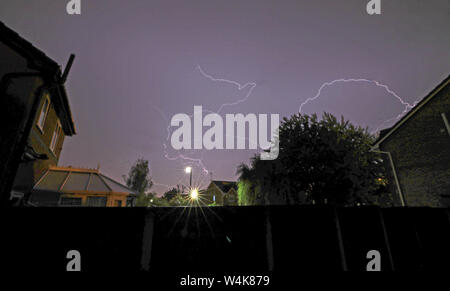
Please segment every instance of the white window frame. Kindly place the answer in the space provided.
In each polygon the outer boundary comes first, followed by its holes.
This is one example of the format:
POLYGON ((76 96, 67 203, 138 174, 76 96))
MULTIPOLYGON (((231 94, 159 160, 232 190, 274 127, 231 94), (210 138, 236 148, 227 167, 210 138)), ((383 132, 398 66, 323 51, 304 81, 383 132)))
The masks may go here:
POLYGON ((446 115, 446 113, 441 113, 442 118, 446 127, 448 133, 450 136, 450 125, 446 115))
POLYGON ((44 131, 45 123, 51 103, 50 102, 50 97, 48 93, 46 92, 45 91, 44 96, 45 99, 40 112, 39 117, 37 121, 37 127, 41 130, 42 134, 44 131), (44 106, 47 101, 48 104, 46 109, 44 113, 45 106, 44 106), (42 124, 41 126, 40 122, 41 118, 43 115, 42 124))
POLYGON ((58 120, 55 126, 50 144, 50 148, 52 152, 56 154, 56 147, 58 143, 59 137, 60 137, 62 128, 60 123, 59 120, 58 120))

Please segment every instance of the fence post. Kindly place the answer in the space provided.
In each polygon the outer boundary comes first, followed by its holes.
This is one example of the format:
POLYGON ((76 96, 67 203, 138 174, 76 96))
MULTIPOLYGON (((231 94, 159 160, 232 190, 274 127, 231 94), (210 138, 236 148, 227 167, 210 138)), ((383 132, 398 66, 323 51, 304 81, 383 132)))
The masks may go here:
POLYGON ((394 271, 394 264, 392 255, 390 247, 389 239, 387 233, 385 225, 384 217, 381 208, 378 208, 378 210, 380 221, 382 227, 384 239, 385 242, 389 260, 391 271, 394 271))
POLYGON ((346 260, 344 245, 341 230, 341 228, 338 215, 336 208, 337 207, 333 207, 333 211, 335 223, 337 234, 338 241, 341 259, 341 266, 343 271, 348 271, 346 260))
POLYGON ((145 219, 143 233, 142 249, 141 264, 141 269, 145 271, 149 270, 150 266, 152 247, 154 228, 154 224, 155 216, 152 210, 148 209, 146 210, 145 219))
POLYGON ((265 210, 266 230, 266 248, 267 254, 268 270, 273 272, 274 268, 274 263, 273 246, 272 233, 272 229, 270 215, 270 210, 268 206, 265 206, 265 210))

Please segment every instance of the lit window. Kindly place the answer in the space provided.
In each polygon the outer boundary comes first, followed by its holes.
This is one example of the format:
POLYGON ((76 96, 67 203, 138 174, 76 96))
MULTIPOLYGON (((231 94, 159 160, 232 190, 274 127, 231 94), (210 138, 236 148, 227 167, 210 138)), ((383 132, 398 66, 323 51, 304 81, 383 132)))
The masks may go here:
POLYGON ((215 203, 216 199, 215 195, 213 195, 213 196, 213 200, 215 203))
POLYGON ((55 150, 61 130, 61 126, 59 122, 57 122, 52 138, 50 146, 50 148, 55 154, 55 150))
POLYGON ((49 107, 50 103, 49 95, 45 93, 44 98, 44 103, 41 109, 41 110, 38 121, 38 126, 43 132, 45 122, 49 107))

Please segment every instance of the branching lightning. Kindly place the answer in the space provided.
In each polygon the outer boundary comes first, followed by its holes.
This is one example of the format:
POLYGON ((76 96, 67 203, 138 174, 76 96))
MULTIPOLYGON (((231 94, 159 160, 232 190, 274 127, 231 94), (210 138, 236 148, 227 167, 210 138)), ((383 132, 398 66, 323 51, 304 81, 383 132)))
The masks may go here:
POLYGON ((325 87, 334 85, 334 84, 342 82, 366 82, 374 84, 377 86, 382 88, 401 103, 404 107, 404 110, 398 115, 390 119, 384 121, 372 132, 374 133, 379 131, 380 127, 384 124, 393 120, 397 120, 407 112, 413 107, 414 107, 417 102, 411 104, 405 101, 397 94, 393 91, 386 85, 374 80, 365 79, 361 78, 355 79, 354 78, 346 79, 340 78, 342 79, 337 79, 330 82, 326 82, 322 84, 318 90, 316 95, 312 97, 307 98, 304 102, 300 103, 299 112, 302 113, 303 106, 304 106, 310 102, 315 100, 320 97, 322 91, 325 87))
MULTIPOLYGON (((244 102, 248 100, 257 84, 253 82, 248 82, 244 84, 231 80, 220 78, 216 78, 211 75, 207 73, 202 69, 200 65, 197 65, 196 69, 199 71, 202 76, 214 82, 221 82, 229 84, 234 86, 240 91, 247 89, 247 92, 243 98, 231 103, 224 103, 215 111, 203 109, 204 112, 213 113, 220 113, 224 107, 229 106, 234 106, 244 102)), ((175 156, 170 156, 167 150, 167 144, 170 138, 170 123, 167 117, 162 110, 155 106, 154 107, 161 115, 168 124, 166 128, 167 134, 166 141, 163 145, 164 156, 167 160, 172 161, 181 160, 189 163, 190 164, 196 164, 200 169, 201 167, 203 173, 207 175, 209 172, 207 168, 204 164, 202 158, 195 158, 188 156, 184 154, 178 154, 175 156)), ((169 189, 175 185, 158 184, 158 185, 165 186, 169 189)), ((204 175, 199 182, 200 183, 203 181, 204 175)))
POLYGON ((199 71, 204 77, 209 79, 214 82, 224 82, 233 85, 237 87, 239 91, 243 90, 248 87, 250 88, 244 98, 241 99, 231 103, 226 103, 221 105, 215 113, 220 113, 221 110, 226 106, 234 106, 246 101, 250 96, 253 90, 256 86, 256 83, 250 82, 247 83, 243 85, 235 81, 225 79, 221 78, 215 78, 212 76, 204 72, 202 68, 198 65, 197 68, 199 71))

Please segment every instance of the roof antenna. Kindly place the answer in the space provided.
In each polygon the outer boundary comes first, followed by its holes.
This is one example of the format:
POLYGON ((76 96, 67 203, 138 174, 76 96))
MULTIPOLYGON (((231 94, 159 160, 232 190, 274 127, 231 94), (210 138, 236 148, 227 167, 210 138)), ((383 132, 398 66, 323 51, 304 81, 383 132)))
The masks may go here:
POLYGON ((61 78, 61 83, 64 84, 66 82, 68 74, 69 73, 73 63, 75 56, 74 54, 71 54, 65 68, 61 78))

